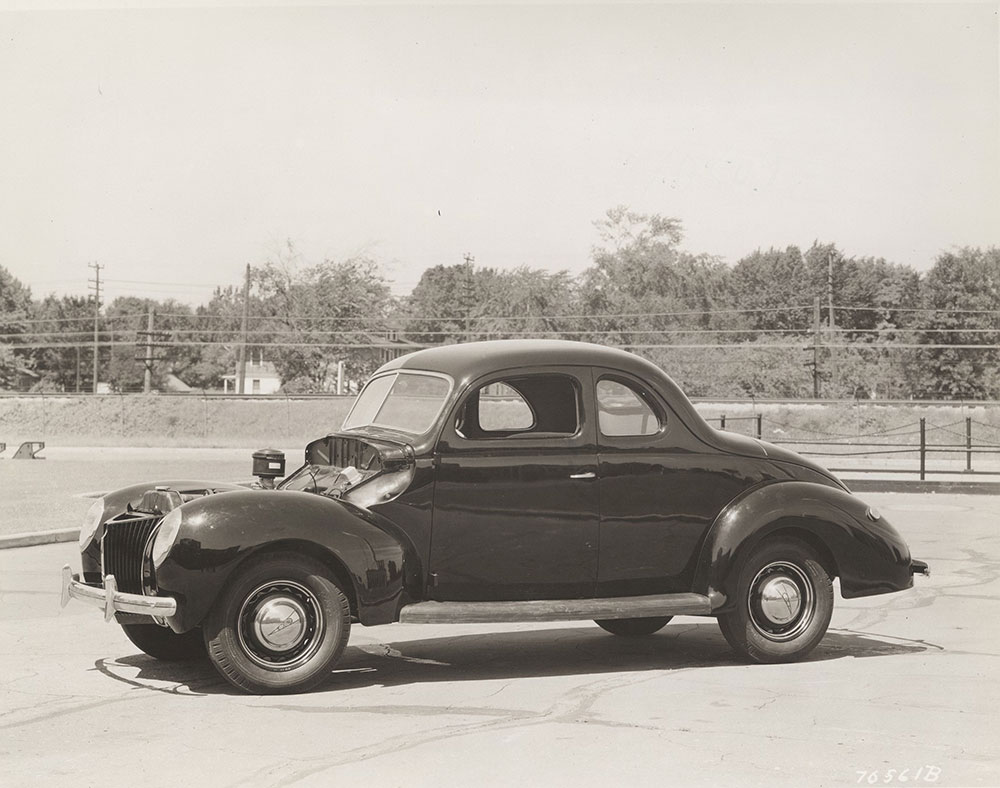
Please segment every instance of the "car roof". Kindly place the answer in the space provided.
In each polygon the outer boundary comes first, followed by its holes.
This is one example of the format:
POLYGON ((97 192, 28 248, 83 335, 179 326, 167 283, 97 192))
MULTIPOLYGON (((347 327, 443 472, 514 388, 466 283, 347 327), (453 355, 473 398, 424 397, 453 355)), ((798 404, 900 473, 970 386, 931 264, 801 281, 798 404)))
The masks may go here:
POLYGON ((382 366, 379 372, 397 369, 425 370, 447 374, 459 382, 472 380, 494 371, 527 367, 561 365, 588 366, 605 366, 645 377, 652 375, 665 378, 664 372, 647 360, 622 350, 591 343, 563 340, 529 339, 472 342, 427 348, 397 358, 382 366))
POLYGON ((443 373, 454 379, 457 391, 481 377, 494 372, 563 365, 607 368, 631 374, 658 390, 668 404, 688 427, 703 440, 712 444, 715 431, 707 424, 675 382, 659 367, 646 359, 621 349, 591 343, 566 340, 519 339, 482 341, 432 347, 401 356, 386 363, 375 374, 397 370, 414 370, 443 373))

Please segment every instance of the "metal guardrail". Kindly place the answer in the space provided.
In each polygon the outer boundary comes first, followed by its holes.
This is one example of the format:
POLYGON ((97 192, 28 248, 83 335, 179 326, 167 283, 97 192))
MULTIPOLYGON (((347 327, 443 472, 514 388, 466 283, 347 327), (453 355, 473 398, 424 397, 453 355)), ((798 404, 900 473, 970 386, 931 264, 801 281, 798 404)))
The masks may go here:
MULTIPOLYGON (((930 431, 937 431, 963 438, 963 443, 929 443, 928 438, 928 425, 925 417, 920 417, 918 421, 880 432, 854 436, 838 435, 839 440, 828 440, 831 434, 827 433, 823 437, 794 439, 770 438, 771 443, 792 447, 805 446, 821 448, 829 447, 834 450, 811 451, 798 449, 798 453, 804 456, 829 457, 871 457, 910 454, 917 454, 918 468, 868 468, 856 466, 848 468, 829 468, 834 472, 903 474, 918 474, 922 482, 928 473, 992 476, 1000 476, 1000 470, 977 470, 973 468, 973 455, 1000 455, 1000 443, 974 443, 973 423, 999 433, 999 428, 976 422, 970 417, 964 418, 964 433, 949 429, 963 422, 959 421, 943 425, 930 425, 930 431), (927 461, 930 454, 965 454, 965 469, 928 468, 927 461), (894 439, 909 435, 919 436, 916 443, 890 442, 894 439), (881 440, 862 440, 865 438, 881 438, 881 440), (918 428, 907 432, 910 427, 918 428)), ((754 438, 763 439, 764 415, 729 417, 723 414, 710 420, 718 422, 720 429, 727 429, 727 423, 753 421, 754 438)))

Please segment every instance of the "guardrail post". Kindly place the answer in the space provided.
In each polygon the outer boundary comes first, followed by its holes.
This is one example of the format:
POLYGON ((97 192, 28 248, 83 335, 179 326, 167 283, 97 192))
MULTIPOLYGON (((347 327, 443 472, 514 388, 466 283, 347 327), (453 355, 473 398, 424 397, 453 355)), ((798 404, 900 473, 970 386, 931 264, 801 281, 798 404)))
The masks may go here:
POLYGON ((972 472, 972 442, 971 417, 966 417, 965 422, 966 446, 966 472, 972 472))
POLYGON ((920 479, 921 481, 925 480, 926 454, 926 421, 925 417, 921 417, 919 421, 920 441, 920 479))
POLYGON ((723 415, 720 415, 720 429, 725 431, 726 427, 726 418, 725 414, 721 414, 723 415))
POLYGON ((762 437, 762 415, 757 413, 756 418, 756 437, 759 441, 762 437))

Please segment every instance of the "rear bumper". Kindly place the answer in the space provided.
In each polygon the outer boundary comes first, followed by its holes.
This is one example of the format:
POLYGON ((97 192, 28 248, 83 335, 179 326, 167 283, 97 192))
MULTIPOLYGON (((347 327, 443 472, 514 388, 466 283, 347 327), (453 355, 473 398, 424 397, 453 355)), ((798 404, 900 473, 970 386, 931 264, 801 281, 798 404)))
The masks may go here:
POLYGON ((910 563, 910 574, 915 575, 920 574, 929 577, 930 575, 930 568, 926 562, 912 559, 910 563))
POLYGON ((67 564, 62 570, 61 604, 64 608, 72 597, 81 601, 103 609, 105 621, 110 621, 116 612, 144 615, 161 618, 168 618, 174 616, 178 610, 175 598, 163 596, 149 596, 119 592, 113 575, 105 575, 103 588, 86 584, 80 581, 67 564))

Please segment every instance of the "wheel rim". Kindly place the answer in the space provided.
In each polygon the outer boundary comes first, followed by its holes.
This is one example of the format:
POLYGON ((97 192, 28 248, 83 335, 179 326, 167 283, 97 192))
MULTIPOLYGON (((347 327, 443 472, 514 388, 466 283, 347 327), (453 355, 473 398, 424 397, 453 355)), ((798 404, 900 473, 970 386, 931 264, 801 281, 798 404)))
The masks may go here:
POLYGON ((789 562, 778 561, 767 565, 759 571, 750 585, 748 600, 750 618, 753 625, 764 637, 779 642, 791 640, 803 633, 812 621, 815 610, 815 595, 811 581, 801 568, 789 562))
POLYGON ((260 666, 270 670, 284 671, 292 669, 305 663, 314 656, 320 645, 324 628, 324 621, 320 604, 313 592, 303 585, 288 580, 276 580, 259 585, 246 599, 240 610, 237 629, 240 644, 247 657, 260 666))

